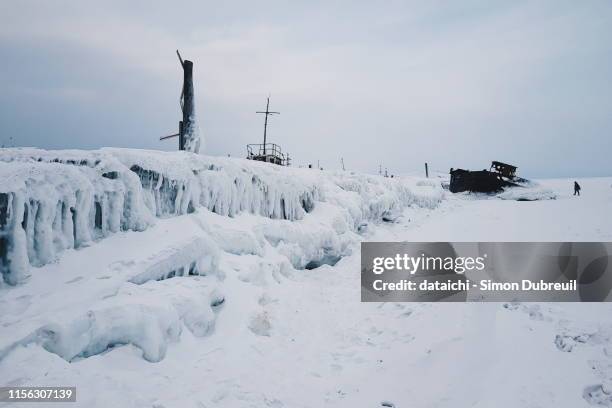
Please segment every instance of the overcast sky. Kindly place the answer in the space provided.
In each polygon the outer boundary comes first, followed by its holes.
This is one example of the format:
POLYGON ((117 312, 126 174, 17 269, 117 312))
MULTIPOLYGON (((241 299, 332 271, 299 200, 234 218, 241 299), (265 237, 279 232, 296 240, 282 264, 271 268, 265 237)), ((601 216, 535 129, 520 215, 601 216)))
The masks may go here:
POLYGON ((271 108, 282 112, 269 123, 269 139, 291 153, 297 165, 320 162, 323 168, 339 168, 342 156, 348 169, 376 172, 380 163, 396 174, 422 170, 425 160, 434 169, 446 171, 451 167, 483 169, 494 159, 518 165, 520 176, 533 177, 612 175, 612 2, 607 0, 563 1, 377 1, 237 2, 215 1, 172 2, 134 1, 0 1, 0 144, 49 148, 93 148, 109 146, 175 150, 177 139, 160 142, 159 137, 177 131, 182 73, 174 51, 178 48, 193 64, 198 117, 206 140, 205 154, 244 156, 246 143, 262 143, 263 116, 254 113, 265 108, 266 95, 271 94, 271 108))

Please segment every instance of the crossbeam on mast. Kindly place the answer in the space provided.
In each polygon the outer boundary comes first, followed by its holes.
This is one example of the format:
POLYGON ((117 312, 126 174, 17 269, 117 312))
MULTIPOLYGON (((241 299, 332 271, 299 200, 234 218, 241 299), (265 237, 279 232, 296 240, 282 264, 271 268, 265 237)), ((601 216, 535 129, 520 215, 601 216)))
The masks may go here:
POLYGON ((180 133, 176 133, 176 134, 169 135, 161 137, 160 138, 159 140, 165 140, 171 138, 180 136, 180 133))

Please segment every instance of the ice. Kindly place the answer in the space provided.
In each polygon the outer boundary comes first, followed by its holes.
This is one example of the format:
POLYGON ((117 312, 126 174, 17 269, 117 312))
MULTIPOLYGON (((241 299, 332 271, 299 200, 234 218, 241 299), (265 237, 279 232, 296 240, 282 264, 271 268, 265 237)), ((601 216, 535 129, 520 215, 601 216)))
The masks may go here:
POLYGON ((154 362, 160 361, 165 355, 168 342, 177 340, 180 334, 179 316, 174 309, 150 305, 135 305, 108 308, 89 312, 85 315, 65 325, 48 325, 41 328, 37 333, 44 348, 49 351, 58 355, 68 361, 72 361, 76 358, 86 358, 100 353, 118 345, 132 344, 142 349, 144 358, 149 361, 154 362))
POLYGON ((153 280, 161 280, 170 278, 175 276, 208 275, 217 272, 219 252, 218 245, 207 236, 203 235, 186 242, 182 241, 179 246, 170 246, 160 253, 156 254, 148 259, 148 264, 143 271, 130 278, 130 282, 140 284, 153 280))
MULTIPOLYGON (((235 217, 243 212, 274 219, 299 221, 322 204, 330 205, 335 218, 330 220, 331 226, 316 227, 312 232, 302 231, 288 223, 285 231, 264 233, 266 239, 288 256, 296 267, 303 268, 311 262, 329 263, 345 254, 346 238, 342 234, 346 231, 356 231, 368 221, 395 221, 407 205, 434 208, 444 196, 440 186, 420 184, 413 179, 391 179, 348 172, 327 172, 282 167, 240 159, 216 158, 185 152, 167 152, 108 148, 92 151, 48 151, 30 148, 4 149, 0 152, 0 259, 4 281, 13 285, 26 279, 30 265, 40 266, 56 260, 62 251, 83 246, 117 232, 130 230, 141 231, 151 226, 156 218, 183 215, 204 208, 223 216, 235 217)), ((221 241, 224 249, 236 253, 262 253, 261 243, 246 236, 216 231, 211 234, 221 241)), ((196 265, 180 265, 183 270, 193 269, 196 265)))
POLYGON ((277 223, 264 223, 255 228, 256 233, 260 234, 279 253, 287 258, 296 269, 305 269, 307 265, 329 263, 331 259, 337 260, 351 253, 351 245, 360 240, 357 234, 350 229, 356 222, 344 210, 326 203, 320 203, 313 212, 313 217, 305 219, 302 223, 294 223, 286 222, 281 225, 277 223))
POLYGON ((146 202, 152 212, 159 216, 188 213, 201 206, 221 215, 234 216, 244 211, 266 217, 292 220, 301 219, 319 197, 317 186, 312 182, 302 177, 295 179, 292 172, 281 172, 264 164, 254 163, 244 160, 235 160, 195 155, 184 152, 171 153, 120 149, 103 149, 112 154, 139 175, 143 186, 146 202))
POLYGON ((114 296, 107 297, 93 305, 92 309, 81 315, 74 312, 65 313, 52 317, 50 321, 29 334, 0 350, 0 360, 16 348, 34 343, 70 362, 100 354, 121 345, 131 344, 141 349, 145 360, 152 362, 159 362, 164 358, 168 344, 179 340, 184 324, 196 338, 212 333, 216 316, 215 309, 224 303, 224 297, 216 288, 215 279, 203 280, 192 280, 178 277, 170 284, 166 281, 149 281, 141 285, 128 284, 121 287, 114 296))
MULTIPOLYGON (((110 182, 133 175, 142 211, 152 222, 142 230, 126 228, 104 234, 86 217, 89 240, 74 250, 55 251, 53 262, 29 268, 30 277, 20 285, 0 287, 0 376, 7 385, 75 385, 79 390, 78 407, 119 406, 382 406, 464 406, 466 402, 476 407, 536 405, 570 407, 609 402, 612 346, 608 304, 437 304, 363 303, 359 301, 360 275, 359 243, 363 241, 604 241, 612 239, 610 179, 580 179, 584 196, 572 197, 573 180, 542 181, 541 185, 554 191, 558 199, 523 203, 486 196, 443 193, 439 180, 414 177, 385 178, 349 172, 286 168, 238 159, 205 157, 181 151, 172 153, 111 149, 88 152, 48 152, 10 150, 10 161, 1 150, 2 162, 70 167, 89 180, 88 170, 110 182), (149 171, 154 182, 146 184, 132 167, 149 171), (97 170, 103 161, 114 165, 97 170), (562 352, 571 343, 572 352, 562 352)), ((3 236, 14 239, 13 230, 3 227, 3 236)), ((0 206, 9 209, 9 194, 0 206)), ((24 243, 25 264, 31 263, 24 243)), ((61 227, 51 222, 51 232, 61 227)))
POLYGON ((191 116, 190 120, 186 122, 187 124, 184 129, 185 149, 186 151, 198 154, 204 146, 204 140, 201 135, 201 131, 197 117, 194 110, 191 116))
POLYGON ((263 256, 264 252, 262 243, 263 239, 258 239, 254 234, 248 231, 228 228, 215 228, 210 230, 211 236, 216 244, 224 251, 237 255, 243 255, 247 254, 263 256))
POLYGON ((557 194, 552 189, 543 187, 535 183, 531 183, 529 186, 523 187, 511 187, 506 189, 501 193, 496 196, 499 198, 505 200, 528 201, 549 200, 553 200, 557 198, 557 194))
POLYGON ((65 158, 52 152, 23 150, 15 150, 15 155, 5 150, 0 154, 0 195, 7 204, 1 217, 5 220, 1 233, 5 249, 0 256, 4 280, 10 284, 16 284, 27 277, 28 265, 39 266, 55 260, 58 254, 67 249, 81 247, 91 241, 122 230, 143 230, 153 223, 153 218, 143 203, 140 183, 135 174, 110 157, 89 155, 88 159, 74 159, 74 153, 68 153, 65 158))

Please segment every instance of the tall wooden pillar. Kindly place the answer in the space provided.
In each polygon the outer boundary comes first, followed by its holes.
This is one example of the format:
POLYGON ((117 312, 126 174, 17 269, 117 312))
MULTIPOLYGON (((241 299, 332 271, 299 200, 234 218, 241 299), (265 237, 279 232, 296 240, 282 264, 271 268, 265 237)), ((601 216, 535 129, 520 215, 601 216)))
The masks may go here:
POLYGON ((193 62, 185 59, 183 63, 184 77, 182 96, 183 125, 180 133, 183 135, 180 150, 186 150, 187 144, 192 141, 188 138, 195 132, 194 113, 194 98, 193 75, 193 62))

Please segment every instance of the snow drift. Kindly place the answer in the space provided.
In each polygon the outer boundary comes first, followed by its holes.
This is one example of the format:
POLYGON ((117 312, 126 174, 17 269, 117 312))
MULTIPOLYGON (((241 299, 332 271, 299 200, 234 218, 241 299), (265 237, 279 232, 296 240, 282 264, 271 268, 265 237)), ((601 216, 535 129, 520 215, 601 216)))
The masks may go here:
POLYGON ((97 355, 118 346, 130 344, 142 350, 144 360, 156 363, 164 358, 168 344, 180 340, 183 324, 196 338, 210 334, 213 329, 216 318, 215 309, 224 302, 224 297, 208 279, 184 281, 170 285, 165 281, 151 281, 141 285, 126 284, 122 286, 115 295, 96 303, 85 314, 69 313, 54 317, 53 321, 43 325, 24 337, 0 349, 0 359, 17 347, 38 344, 48 351, 57 355, 69 362, 97 355))
POLYGON ((529 185, 524 187, 513 187, 505 189, 502 193, 498 194, 497 197, 503 200, 528 201, 553 200, 557 198, 557 194, 552 190, 541 186, 534 182, 529 185))

